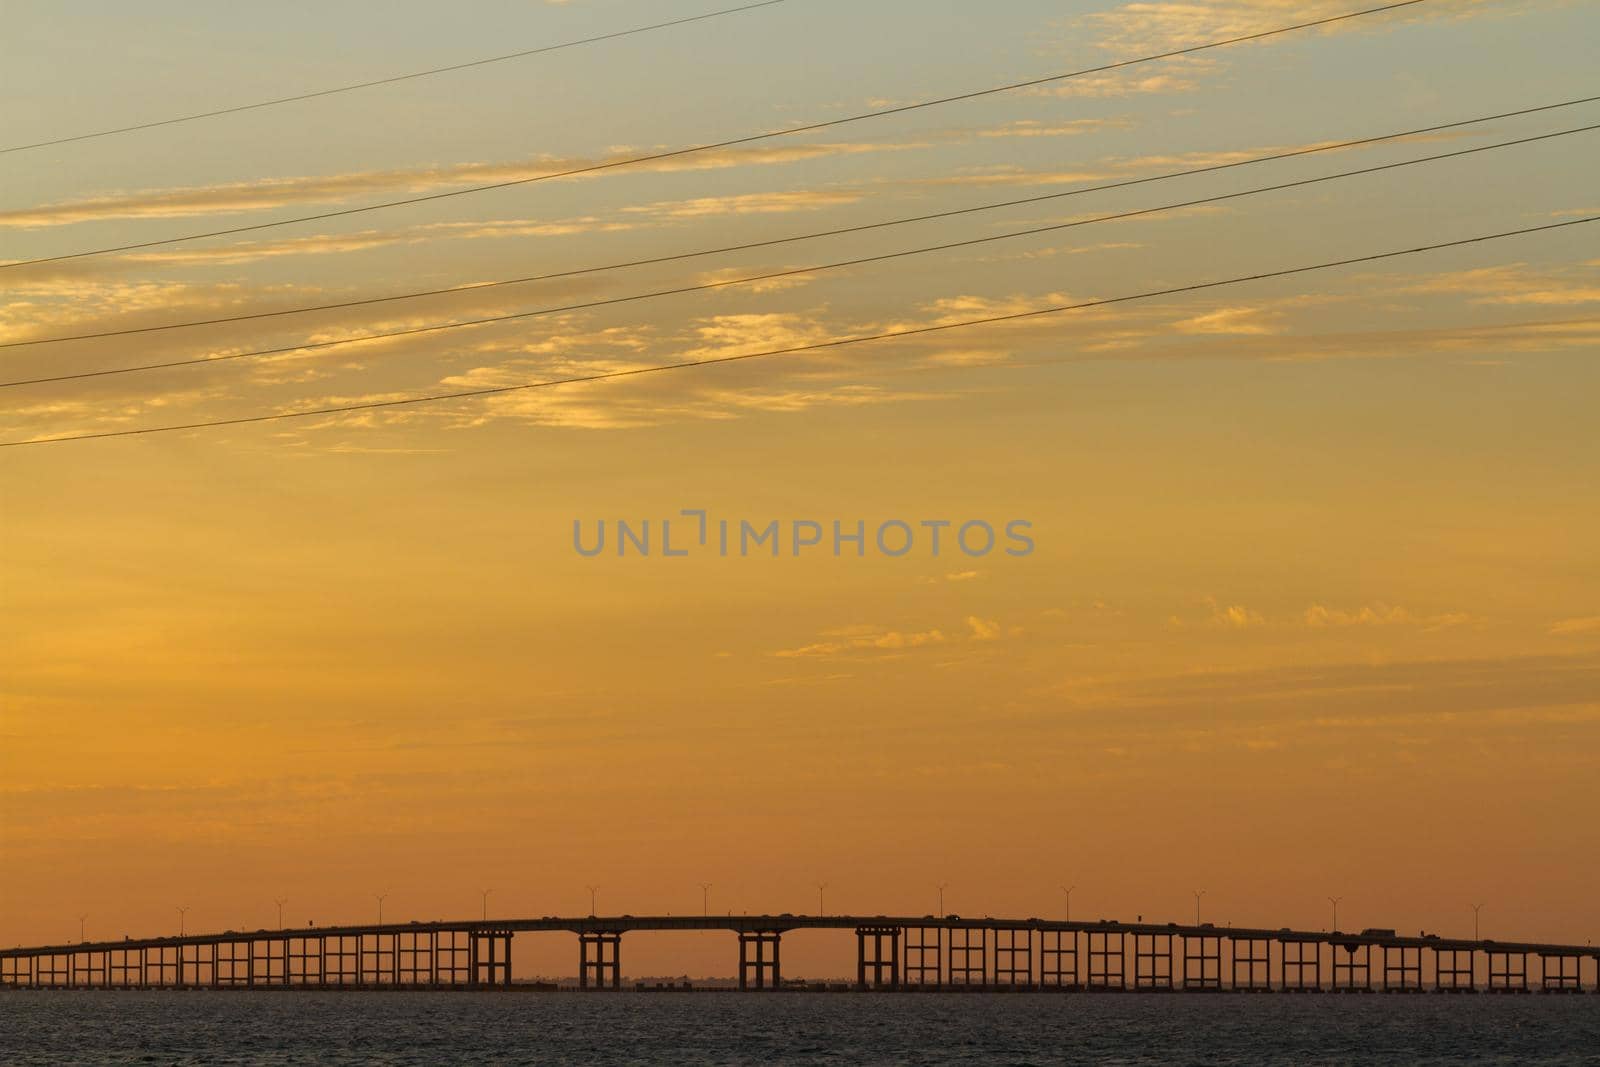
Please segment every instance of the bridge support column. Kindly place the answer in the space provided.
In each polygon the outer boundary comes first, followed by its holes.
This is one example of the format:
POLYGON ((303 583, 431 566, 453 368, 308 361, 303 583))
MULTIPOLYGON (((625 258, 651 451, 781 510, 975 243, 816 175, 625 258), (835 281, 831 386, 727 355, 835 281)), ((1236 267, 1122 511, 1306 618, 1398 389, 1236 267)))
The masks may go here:
POLYGON ((875 926, 857 928, 858 948, 858 989, 897 989, 900 983, 899 962, 899 952, 901 932, 900 927, 875 926), (867 951, 870 943, 872 952, 867 951))
POLYGON ((1097 991, 1122 991, 1127 987, 1126 961, 1126 935, 1123 931, 1087 930, 1088 954, 1088 971, 1087 988, 1097 991))
POLYGON ((904 930, 904 982, 908 988, 940 988, 944 982, 945 931, 943 927, 911 927, 904 930))
POLYGON ((1322 944, 1318 941, 1294 941, 1280 940, 1280 989, 1293 992, 1322 992, 1321 965, 1322 944))
POLYGON ((1335 942, 1333 968, 1333 990, 1343 993, 1366 993, 1372 991, 1371 976, 1371 943, 1335 942))
POLYGON ((1489 991, 1495 993, 1529 993, 1527 979, 1527 952, 1499 951, 1491 949, 1487 951, 1488 963, 1489 991))
POLYGON ((1421 946, 1387 945, 1381 946, 1384 976, 1383 988, 1386 993, 1418 993, 1422 991, 1422 950, 1421 946))
POLYGON ((1171 990, 1173 986, 1173 935, 1165 933, 1134 933, 1135 962, 1134 985, 1137 990, 1171 990))
POLYGON ((1218 991, 1222 988, 1221 975, 1221 935, 1185 935, 1182 939, 1184 952, 1182 986, 1187 991, 1218 991))
POLYGON ((1437 992, 1454 993, 1476 993, 1474 968, 1475 954, 1474 949, 1444 948, 1435 948, 1435 988, 1437 992))
POLYGON ((988 985, 988 946, 989 932, 986 927, 957 927, 949 929, 948 968, 951 988, 982 988, 988 985))
POLYGON ((1545 993, 1581 993, 1583 989, 1581 977, 1581 968, 1582 956, 1575 955, 1541 955, 1542 988, 1545 993))
POLYGON ((513 932, 506 930, 494 930, 490 931, 474 930, 471 935, 471 950, 472 968, 471 985, 476 988, 501 986, 508 988, 511 984, 511 943, 513 932))
POLYGON ((252 984, 253 964, 253 943, 247 940, 221 942, 214 946, 212 987, 248 987, 252 984))
POLYGON ((580 989, 608 989, 615 991, 620 989, 620 932, 581 931, 579 935, 580 949, 580 962, 579 979, 580 989))
POLYGON ((738 933, 740 953, 739 988, 744 991, 753 988, 757 990, 771 989, 776 990, 781 988, 781 975, 780 954, 781 934, 775 931, 742 932, 738 933))
POLYGON ((473 971, 470 947, 471 934, 460 930, 437 931, 434 946, 434 971, 436 983, 448 987, 466 987, 470 985, 473 971))
POLYGON ((996 931, 995 954, 995 986, 1013 989, 1026 988, 1033 986, 1033 930, 1028 928, 1003 928, 996 931))
POLYGON ((1078 960, 1078 931, 1049 930, 1041 932, 1040 984, 1042 988, 1075 989, 1082 988, 1078 960))
POLYGON ((1271 940, 1264 938, 1230 938, 1230 959, 1231 965, 1230 988, 1236 992, 1265 992, 1271 989, 1270 965, 1271 959, 1271 940))

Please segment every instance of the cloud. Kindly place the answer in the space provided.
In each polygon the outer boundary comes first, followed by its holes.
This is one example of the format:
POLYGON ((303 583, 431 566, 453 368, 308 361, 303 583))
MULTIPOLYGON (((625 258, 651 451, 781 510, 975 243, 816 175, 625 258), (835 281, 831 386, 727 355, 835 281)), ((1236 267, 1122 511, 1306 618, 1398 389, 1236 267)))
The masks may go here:
MULTIPOLYGON (((1160 53, 1348 13, 1350 6, 1338 0, 1137 0, 1110 9, 1062 19, 1060 26, 1063 50, 1075 50, 1086 39, 1108 59, 1119 60, 1160 53)), ((1228 70, 1226 53, 1208 53, 1202 56, 1186 55, 1134 67, 1076 78, 1037 91, 1048 95, 1108 98, 1145 94, 1191 92, 1228 70)), ((1286 34, 1234 49, 1270 47, 1337 33, 1376 33, 1420 20, 1441 17, 1429 4, 1426 9, 1401 11, 1335 23, 1309 33, 1286 34)), ((1459 0, 1446 10, 1459 19, 1501 6, 1486 0, 1459 0)))
POLYGON ((1109 72, 1078 77, 1052 85, 1030 89, 1028 94, 1068 98, 1116 99, 1135 95, 1185 93, 1197 90, 1200 85, 1200 75, 1215 68, 1215 64, 1186 57, 1176 57, 1153 64, 1142 66, 1139 73, 1109 72))
POLYGON ((427 224, 386 231, 373 230, 344 234, 323 234, 269 241, 248 241, 220 247, 190 247, 126 254, 127 262, 161 265, 232 265, 290 256, 343 254, 399 245, 412 245, 439 240, 472 240, 526 237, 553 237, 638 230, 639 223, 606 220, 593 216, 542 222, 531 220, 495 220, 427 224))
MULTIPOLYGON (((440 167, 358 172, 117 193, 0 212, 0 226, 33 229, 112 219, 180 218, 204 215, 245 213, 302 204, 340 202, 358 197, 423 195, 459 187, 523 181, 572 170, 622 162, 648 152, 618 151, 603 157, 549 157, 498 163, 466 163, 440 167)), ((831 157, 925 148, 922 144, 856 143, 783 144, 738 147, 618 167, 559 180, 574 180, 625 173, 716 170, 744 166, 772 166, 831 157)))
MULTIPOLYGON (((1106 11, 1095 12, 1065 21, 1068 31, 1093 34, 1097 48, 1124 58, 1175 50, 1211 41, 1253 34, 1292 23, 1311 21, 1347 13, 1352 8, 1339 0, 1137 0, 1106 11)), ((1382 31, 1403 24, 1437 17, 1435 12, 1403 10, 1389 14, 1334 23, 1317 31, 1323 34, 1382 31)), ((1459 0, 1451 6, 1451 14, 1463 18, 1474 13, 1474 9, 1490 6, 1490 0, 1459 0)), ((1265 45, 1296 40, 1291 34, 1261 42, 1265 45)))
POLYGON ((1419 616, 1403 607, 1379 602, 1351 610, 1330 609, 1321 604, 1314 604, 1306 609, 1302 617, 1305 626, 1313 628, 1419 626, 1431 631, 1465 624, 1473 621, 1473 617, 1463 611, 1419 616))
POLYGON ((1001 635, 1001 626, 996 620, 986 620, 976 616, 969 616, 966 621, 971 630, 971 639, 978 641, 989 641, 998 639, 1001 635))
POLYGON ((1563 636, 1596 633, 1600 633, 1600 616, 1590 616, 1586 617, 1571 618, 1559 621, 1550 626, 1548 633, 1554 635, 1563 636))
POLYGON ((1419 293, 1461 295, 1473 298, 1473 302, 1483 304, 1561 306, 1600 302, 1600 281, 1592 264, 1539 271, 1521 263, 1439 274, 1408 286, 1407 291, 1419 293))
POLYGON ((1212 625, 1232 629, 1246 629, 1264 625, 1266 620, 1262 614, 1255 610, 1242 605, 1222 605, 1214 600, 1208 600, 1212 611, 1210 621, 1212 625))
POLYGON ((745 352, 791 348, 819 342, 833 336, 816 316, 793 312, 759 312, 721 315, 699 320, 692 331, 701 343, 684 354, 684 358, 700 360, 745 352))
POLYGON ((726 268, 700 274, 695 280, 695 284, 706 285, 723 284, 732 291, 759 294, 779 292, 802 287, 810 283, 816 278, 815 274, 800 273, 734 285, 740 279, 759 275, 763 273, 776 273, 783 268, 726 268))
POLYGON ((1108 129, 1127 129, 1133 124, 1127 119, 1106 119, 1085 118, 1048 123, 1034 120, 1018 120, 1001 126, 977 131, 980 138, 1024 138, 1076 136, 1108 129))
POLYGON ((820 642, 796 648, 780 650, 772 654, 780 658, 807 658, 828 657, 850 653, 897 652, 946 643, 946 637, 939 629, 916 632, 888 631, 851 636, 841 640, 820 642))
POLYGON ((761 214, 778 214, 815 210, 857 203, 862 199, 861 194, 839 190, 797 190, 782 192, 758 193, 659 202, 624 208, 627 213, 647 214, 673 219, 704 218, 714 216, 761 214))
POLYGON ((1186 334, 1266 335, 1279 332, 1278 326, 1271 320, 1276 318, 1275 314, 1258 307, 1225 307, 1177 322, 1175 328, 1186 334))

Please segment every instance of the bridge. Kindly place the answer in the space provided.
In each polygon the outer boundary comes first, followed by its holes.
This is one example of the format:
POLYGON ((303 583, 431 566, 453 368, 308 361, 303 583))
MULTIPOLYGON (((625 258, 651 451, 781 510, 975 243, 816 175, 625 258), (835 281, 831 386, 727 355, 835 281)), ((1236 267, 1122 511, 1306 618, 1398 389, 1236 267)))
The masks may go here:
POLYGON ((856 989, 891 991, 1275 992, 1298 993, 1600 993, 1600 947, 1400 936, 1390 929, 1369 929, 1356 933, 1170 924, 984 918, 778 915, 538 918, 270 929, 0 950, 0 990, 508 990, 520 987, 512 979, 512 940, 517 933, 564 932, 577 936, 580 990, 620 991, 622 936, 641 931, 720 931, 736 935, 739 989, 770 991, 826 987, 783 981, 780 952, 783 935, 800 930, 845 930, 856 932, 856 989))

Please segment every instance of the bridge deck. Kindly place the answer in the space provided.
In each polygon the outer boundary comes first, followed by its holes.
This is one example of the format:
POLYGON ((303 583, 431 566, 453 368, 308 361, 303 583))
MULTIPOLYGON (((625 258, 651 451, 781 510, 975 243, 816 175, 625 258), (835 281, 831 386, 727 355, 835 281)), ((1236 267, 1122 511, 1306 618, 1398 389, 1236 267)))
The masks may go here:
POLYGON ((601 916, 514 918, 265 929, 0 949, 0 989, 484 989, 513 987, 512 948, 517 933, 562 932, 577 936, 580 989, 621 989, 623 935, 643 931, 721 931, 737 935, 739 988, 777 989, 795 986, 781 977, 781 940, 800 930, 845 930, 857 935, 857 988, 1149 991, 1423 992, 1585 992, 1589 970, 1600 992, 1600 946, 1401 936, 1385 928, 1353 932, 1028 918, 779 914, 775 915, 601 916))
POLYGON ((616 933, 659 931, 791 932, 797 930, 856 930, 864 928, 1024 930, 1135 935, 1170 935, 1192 939, 1204 937, 1359 946, 1363 945, 1557 956, 1600 958, 1600 946, 1375 934, 1229 926, 1056 920, 1036 918, 1010 919, 992 917, 849 915, 784 915, 612 916, 513 918, 239 930, 151 938, 98 941, 0 949, 0 958, 113 950, 198 945, 312 936, 363 936, 443 932, 523 932, 616 933))

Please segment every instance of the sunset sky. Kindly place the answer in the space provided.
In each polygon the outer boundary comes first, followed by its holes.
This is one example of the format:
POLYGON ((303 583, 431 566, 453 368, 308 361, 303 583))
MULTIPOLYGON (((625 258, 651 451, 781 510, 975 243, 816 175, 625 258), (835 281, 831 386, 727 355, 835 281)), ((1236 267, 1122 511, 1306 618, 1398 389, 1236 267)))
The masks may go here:
MULTIPOLYGON (((934 909, 1001 916, 1060 915, 1067 883, 1075 917, 1184 919, 1203 887, 1207 920, 1322 929, 1339 894, 1343 924, 1466 934, 1481 901, 1485 936, 1585 942, 1600 934, 1600 492, 1600 223, 1312 274, 879 343, 494 397, 254 425, 0 448, 0 944, 76 939, 176 932, 272 925, 279 896, 291 924, 392 918, 473 917, 486 887, 497 915, 586 913, 592 883, 603 912, 667 912, 748 911, 832 910, 919 915, 934 909), (1032 555, 639 559, 576 554, 572 522, 663 520, 689 507, 736 521, 1030 520, 1032 555)), ((1595 5, 1557 0, 1432 1, 1331 27, 695 156, 255 232, 0 270, 0 344, 266 311, 589 267, 953 210, 1594 96, 1595 5)), ((690 25, 280 106, 0 156, 0 264, 340 210, 714 141, 1016 82, 1362 8, 1356 1, 790 0, 690 25)), ((208 421, 727 356, 1163 289, 1599 215, 1600 130, 1296 189, 903 259, 511 322, 167 370, 0 388, 0 442, 208 421)), ((715 10, 715 0, 343 4, 7 3, 0 7, 0 149, 421 70, 715 10)), ((1195 199, 1600 123, 1598 102, 1369 146, 773 248, 402 302, 104 339, 0 348, 4 382, 304 344, 791 270, 1195 199)), ((732 970, 732 942, 698 940, 693 951, 624 952, 624 969, 732 970)))

